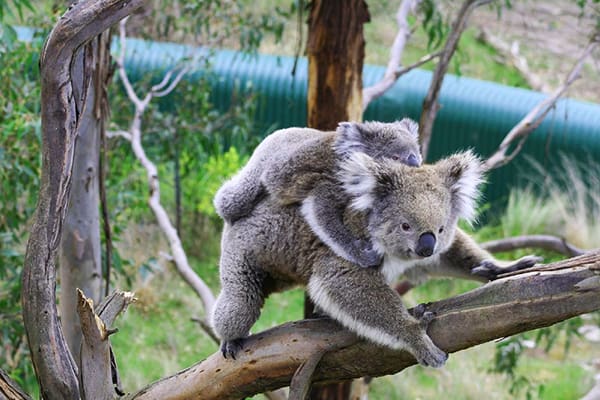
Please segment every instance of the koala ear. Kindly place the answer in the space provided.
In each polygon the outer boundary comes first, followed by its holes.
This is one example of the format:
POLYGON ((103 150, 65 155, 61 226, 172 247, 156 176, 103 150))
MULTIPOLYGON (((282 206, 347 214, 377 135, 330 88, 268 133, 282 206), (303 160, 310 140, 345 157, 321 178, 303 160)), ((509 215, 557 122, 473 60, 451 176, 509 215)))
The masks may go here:
POLYGON ((453 210, 459 218, 463 218, 470 222, 474 221, 475 215, 476 201, 480 194, 479 186, 483 181, 483 171, 481 161, 471 150, 455 154, 436 163, 436 167, 441 175, 445 180, 447 186, 451 192, 453 210))
POLYGON ((352 122, 340 122, 337 129, 338 137, 335 144, 335 150, 338 155, 346 156, 349 154, 356 152, 364 152, 365 148, 365 139, 358 123, 352 122))
POLYGON ((356 210, 363 211, 370 209, 374 201, 374 193, 377 183, 376 171, 377 169, 376 164, 372 158, 363 153, 356 152, 350 154, 348 158, 341 163, 338 178, 342 184, 343 188, 352 198, 351 207, 356 210))
POLYGON ((417 139, 418 139, 419 135, 419 126, 417 122, 409 118, 403 118, 403 119, 397 122, 403 130, 404 130, 411 134, 417 139))

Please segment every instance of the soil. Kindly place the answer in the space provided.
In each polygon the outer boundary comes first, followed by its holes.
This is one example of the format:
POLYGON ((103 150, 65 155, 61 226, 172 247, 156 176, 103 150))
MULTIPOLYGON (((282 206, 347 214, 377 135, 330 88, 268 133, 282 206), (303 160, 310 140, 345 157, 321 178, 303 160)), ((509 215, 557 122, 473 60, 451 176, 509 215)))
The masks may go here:
MULTIPOLYGON (((530 70, 549 86, 545 91, 556 88, 567 75, 586 46, 600 15, 600 7, 594 10, 588 5, 583 11, 573 0, 529 0, 527 1, 513 1, 511 8, 503 8, 500 17, 495 9, 484 7, 472 14, 471 25, 486 28, 484 29, 512 46, 518 46, 519 54, 526 59, 530 70)), ((600 48, 585 63, 581 78, 572 85, 567 95, 579 99, 600 103, 600 48)))

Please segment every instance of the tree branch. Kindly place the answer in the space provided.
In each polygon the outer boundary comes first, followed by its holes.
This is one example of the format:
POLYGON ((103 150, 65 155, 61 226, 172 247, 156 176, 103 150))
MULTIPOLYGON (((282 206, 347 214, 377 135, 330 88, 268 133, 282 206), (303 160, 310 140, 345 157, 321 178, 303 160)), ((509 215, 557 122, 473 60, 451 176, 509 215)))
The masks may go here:
POLYGON ((577 256, 584 254, 586 251, 578 248, 569 243, 563 238, 550 235, 525 235, 489 241, 481 244, 482 248, 493 253, 509 251, 526 248, 536 248, 553 251, 570 257, 577 256))
POLYGON ((462 5, 452 25, 450 32, 436 68, 433 74, 431 83, 427 94, 423 102, 422 112, 419 123, 420 131, 420 140, 423 159, 425 160, 427 156, 435 119, 440 106, 438 102, 439 93, 451 59, 456 50, 460 38, 467 25, 468 19, 471 13, 475 8, 493 1, 494 0, 466 0, 462 5))
POLYGON ((178 234, 160 200, 160 184, 157 167, 147 156, 142 145, 142 119, 148 105, 153 98, 164 96, 172 92, 183 77, 190 69, 190 65, 186 65, 179 70, 173 79, 173 70, 168 72, 159 84, 153 86, 142 100, 138 97, 127 75, 124 64, 124 52, 126 44, 126 18, 120 24, 120 41, 121 52, 117 59, 117 66, 121 80, 130 99, 135 105, 134 117, 129 132, 119 131, 113 133, 130 141, 133 152, 138 160, 146 170, 149 189, 149 205, 154 214, 161 229, 168 239, 174 263, 178 272, 202 300, 206 314, 209 314, 212 309, 215 299, 214 295, 208 286, 193 270, 190 265, 178 234))
POLYGON ((405 46, 412 33, 408 21, 408 15, 416 9, 420 0, 403 0, 396 15, 396 19, 398 26, 398 30, 390 51, 390 58, 386 70, 382 79, 372 86, 363 89, 363 113, 371 102, 385 93, 396 81, 400 77, 399 70, 400 72, 401 59, 405 46))
MULTIPOLYGON (((203 399, 236 399, 288 385, 297 369, 322 347, 335 343, 339 349, 326 353, 313 373, 313 382, 320 383, 350 379, 365 376, 378 376, 396 373, 417 362, 408 352, 396 351, 359 340, 351 333, 327 318, 288 323, 249 337, 245 343, 244 350, 235 361, 223 358, 220 352, 185 370, 156 382, 127 398, 141 400, 160 398, 166 400, 194 399, 201 393, 203 399)), ((435 312, 436 316, 427 332, 438 346, 448 352, 454 352, 489 341, 529 330, 548 326, 577 315, 600 309, 600 250, 577 257, 522 272, 517 276, 498 280, 461 295, 426 305, 427 311, 435 312)))
POLYGON ((519 153, 530 133, 534 131, 543 121, 545 117, 555 105, 559 98, 563 95, 573 82, 579 78, 585 61, 593 52, 600 42, 600 32, 596 31, 593 35, 590 41, 578 59, 561 86, 554 91, 551 95, 540 102, 516 125, 511 130, 502 141, 497 151, 493 154, 485 161, 483 166, 485 170, 491 170, 507 164, 519 153), (518 142, 512 152, 508 154, 509 149, 518 139, 518 142))
POLYGON ((49 35, 40 57, 42 103, 41 118, 42 124, 43 164, 38 202, 27 245, 22 278, 22 290, 23 318, 31 356, 40 385, 42 397, 46 399, 80 399, 76 365, 69 352, 58 319, 56 305, 56 272, 55 259, 57 247, 60 241, 70 189, 75 140, 86 97, 86 93, 77 93, 71 69, 75 52, 84 44, 130 13, 142 4, 143 0, 88 0, 74 4, 60 19, 49 35))

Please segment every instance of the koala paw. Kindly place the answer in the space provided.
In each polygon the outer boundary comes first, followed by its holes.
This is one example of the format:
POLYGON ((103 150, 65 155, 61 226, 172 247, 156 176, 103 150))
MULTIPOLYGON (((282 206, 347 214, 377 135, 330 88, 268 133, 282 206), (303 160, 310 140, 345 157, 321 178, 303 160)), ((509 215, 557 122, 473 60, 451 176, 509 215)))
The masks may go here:
POLYGON ((514 262, 505 266, 500 266, 493 260, 485 260, 474 267, 471 271, 472 274, 484 277, 491 281, 497 279, 500 274, 517 271, 529 268, 542 261, 543 258, 536 256, 525 256, 514 262))
POLYGON ((223 341, 221 345, 221 351, 224 358, 230 357, 235 360, 236 358, 236 354, 243 349, 243 344, 244 338, 239 338, 228 341, 223 341))
POLYGON ((431 343, 431 346, 429 346, 425 349, 416 353, 415 356, 420 365, 436 368, 440 368, 444 365, 448 358, 448 354, 431 343))
POLYGON ((356 262, 358 265, 364 268, 377 267, 382 263, 383 257, 379 252, 374 249, 372 243, 368 241, 360 239, 360 240, 355 241, 354 246, 359 250, 356 262))

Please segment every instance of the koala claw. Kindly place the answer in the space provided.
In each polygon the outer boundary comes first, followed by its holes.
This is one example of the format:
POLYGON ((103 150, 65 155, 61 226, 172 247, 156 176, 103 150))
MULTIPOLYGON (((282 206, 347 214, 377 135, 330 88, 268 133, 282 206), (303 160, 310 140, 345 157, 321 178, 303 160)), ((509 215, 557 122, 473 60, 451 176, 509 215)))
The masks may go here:
POLYGON ((379 252, 374 249, 372 245, 369 241, 361 240, 356 240, 355 245, 359 250, 359 251, 356 263, 360 266, 364 268, 377 267, 382 263, 383 257, 379 252))
POLYGON ((244 338, 239 338, 228 341, 223 341, 221 345, 221 351, 224 358, 228 358, 228 356, 235 360, 236 358, 236 354, 243 349, 243 344, 244 338))
POLYGON ((513 263, 503 267, 498 265, 492 260, 485 260, 474 267, 471 271, 472 274, 484 277, 491 281, 497 279, 500 274, 517 271, 529 268, 542 261, 543 258, 536 256, 526 256, 521 258, 513 263))
POLYGON ((444 365, 448 358, 448 354, 435 346, 432 348, 424 352, 420 352, 417 356, 417 360, 421 365, 435 368, 439 368, 444 365))

